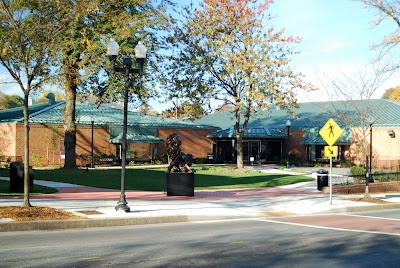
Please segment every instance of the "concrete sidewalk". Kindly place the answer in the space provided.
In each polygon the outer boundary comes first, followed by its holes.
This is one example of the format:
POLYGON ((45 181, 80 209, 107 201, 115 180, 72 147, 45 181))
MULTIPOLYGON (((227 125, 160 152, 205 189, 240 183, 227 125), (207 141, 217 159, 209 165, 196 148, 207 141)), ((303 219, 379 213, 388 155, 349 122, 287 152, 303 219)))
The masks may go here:
MULTIPOLYGON (((346 200, 351 196, 332 196, 332 205, 330 201, 330 196, 323 194, 318 190, 316 181, 295 184, 281 187, 249 189, 223 190, 203 190, 195 191, 195 197, 175 196, 168 196, 163 192, 126 191, 126 198, 131 211, 127 213, 115 210, 120 194, 117 190, 102 189, 54 182, 35 180, 36 184, 57 188, 59 193, 36 196, 31 196, 31 205, 62 209, 89 218, 81 220, 26 222, 15 222, 8 219, 0 219, 0 231, 43 230, 69 228, 82 228, 136 224, 199 221, 223 219, 252 218, 261 218, 270 216, 289 215, 300 215, 322 213, 342 213, 354 211, 400 208, 400 194, 372 195, 374 197, 393 202, 393 204, 383 205, 346 200)), ((0 206, 20 206, 23 198, 0 198, 0 206)), ((281 171, 276 169, 255 167, 263 172, 282 173, 291 173, 287 170, 281 171)), ((317 178, 314 172, 310 177, 317 178)), ((3 176, 3 180, 9 180, 3 176)))

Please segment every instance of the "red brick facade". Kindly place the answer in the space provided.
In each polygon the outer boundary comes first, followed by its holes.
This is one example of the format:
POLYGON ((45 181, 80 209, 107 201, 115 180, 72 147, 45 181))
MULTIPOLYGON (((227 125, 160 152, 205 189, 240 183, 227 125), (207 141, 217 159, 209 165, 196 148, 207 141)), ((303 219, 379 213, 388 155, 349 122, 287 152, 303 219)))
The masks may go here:
MULTIPOLYGON (((192 154, 194 158, 206 158, 208 154, 210 154, 212 150, 211 145, 213 141, 205 136, 216 131, 213 129, 180 129, 164 128, 158 130, 159 137, 166 141, 167 137, 175 132, 179 135, 182 141, 181 150, 186 154, 192 154)), ((166 148, 164 144, 160 148, 160 154, 166 154, 166 148)))
MULTIPOLYGON (((63 166, 63 162, 64 134, 62 126, 54 125, 30 125, 30 130, 29 134, 30 138, 30 164, 33 166, 63 166)), ((115 154, 115 145, 109 143, 108 127, 96 126, 94 128, 94 153, 115 154)), ((80 155, 84 154, 89 155, 91 154, 91 135, 92 131, 91 126, 78 126, 76 134, 77 138, 76 150, 76 154, 80 155)), ((16 140, 15 155, 23 157, 24 153, 24 146, 23 125, 21 124, 16 125, 16 140)), ((78 159, 77 164, 82 164, 78 159)))
POLYGON ((290 132, 289 130, 290 137, 288 141, 288 151, 290 155, 294 155, 297 158, 302 161, 306 161, 306 145, 300 144, 298 144, 298 141, 302 140, 304 137, 304 131, 300 130, 291 130, 290 132))
MULTIPOLYGON (((44 125, 30 124, 30 164, 33 166, 63 166, 64 162, 63 157, 64 137, 63 127, 60 125, 44 125)), ((392 129, 397 134, 393 137, 389 136, 387 128, 377 128, 373 130, 373 169, 400 168, 400 129, 392 129)), ((202 129, 184 128, 180 129, 166 128, 160 128, 157 135, 165 141, 170 134, 175 132, 181 137, 182 143, 181 150, 187 154, 192 154, 194 158, 206 158, 208 154, 212 152, 212 140, 206 136, 216 130, 213 129, 202 129)), ((0 124, 0 156, 10 157, 12 162, 24 156, 24 139, 23 124, 0 124)), ((76 155, 87 155, 86 161, 79 157, 77 157, 77 165, 84 165, 90 162, 91 148, 92 141, 91 140, 92 130, 91 125, 77 125, 77 134, 76 155)), ((94 126, 94 154, 116 155, 116 145, 109 142, 109 128, 106 126, 94 126)), ((159 156, 166 153, 166 148, 164 143, 152 145, 144 143, 130 144, 128 149, 134 158, 135 155, 140 158, 152 158, 159 159, 159 156)), ((304 132, 301 130, 290 130, 290 137, 288 143, 289 153, 297 158, 301 161, 307 161, 306 145, 297 143, 304 138, 304 132)), ((365 165, 365 152, 357 152, 353 149, 346 151, 345 156, 346 160, 351 160, 356 164, 365 165)), ((355 142, 353 139, 351 147, 355 147, 355 142)), ((369 134, 368 141, 367 146, 369 146, 369 134)))
MULTIPOLYGON (((35 166, 63 166, 64 162, 63 158, 64 138, 63 126, 57 125, 43 125, 30 125, 30 165, 35 166)), ((206 157, 211 150, 211 140, 205 136, 214 131, 213 129, 177 129, 167 128, 165 129, 159 129, 159 137, 166 140, 169 135, 175 132, 180 135, 182 142, 181 150, 187 154, 192 154, 194 158, 202 157, 206 157)), ((0 155, 9 156, 19 156, 23 158, 24 152, 24 143, 23 124, 2 124, 0 127, 0 155)), ((82 166, 90 162, 92 146, 92 129, 91 125, 77 126, 76 134, 76 143, 77 165, 82 166), (87 155, 86 159, 78 156, 87 155)), ((94 144, 93 148, 94 154, 116 155, 116 145, 109 142, 109 128, 105 126, 94 126, 94 144)), ((144 158, 151 157, 148 153, 150 148, 150 144, 144 143, 136 143, 130 145, 128 149, 131 153, 144 158)), ((166 148, 163 142, 155 145, 157 154, 153 156, 157 159, 161 154, 166 153, 166 148)))

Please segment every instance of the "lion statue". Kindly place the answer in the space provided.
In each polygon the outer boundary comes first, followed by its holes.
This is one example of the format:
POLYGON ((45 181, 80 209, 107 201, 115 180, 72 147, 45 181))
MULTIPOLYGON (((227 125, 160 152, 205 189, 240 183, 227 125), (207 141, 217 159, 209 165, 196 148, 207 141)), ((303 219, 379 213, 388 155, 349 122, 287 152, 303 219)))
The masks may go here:
POLYGON ((192 162, 188 159, 189 157, 183 153, 181 151, 180 146, 182 142, 178 134, 174 133, 169 136, 168 137, 166 142, 168 161, 169 166, 168 167, 168 172, 190 172, 192 173, 196 171, 190 167, 192 166, 192 162))

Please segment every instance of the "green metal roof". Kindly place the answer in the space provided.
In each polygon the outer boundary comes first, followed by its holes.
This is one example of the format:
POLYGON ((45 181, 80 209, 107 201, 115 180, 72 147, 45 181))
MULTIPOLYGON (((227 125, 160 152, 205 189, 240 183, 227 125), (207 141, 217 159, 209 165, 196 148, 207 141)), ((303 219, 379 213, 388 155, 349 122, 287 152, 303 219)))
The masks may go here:
MULTIPOLYGON (((322 145, 326 145, 326 141, 319 135, 319 132, 320 128, 309 128, 304 130, 304 139, 299 141, 298 143, 301 144, 309 144, 322 145)), ((351 132, 343 128, 343 132, 339 139, 335 142, 335 145, 347 145, 351 143, 351 136, 350 134, 351 132)))
MULTIPOLYGON (((23 106, 4 110, 0 110, 0 121, 1 123, 5 123, 14 122, 14 123, 23 122, 24 118, 23 111, 23 106)), ((50 102, 36 104, 28 106, 28 112, 30 117, 34 116, 37 114, 45 111, 61 104, 65 102, 63 101, 58 101, 54 102, 48 101, 50 102)))
MULTIPOLYGON (((81 125, 90 125, 93 115, 94 117, 94 125, 117 126, 122 126, 123 122, 123 110, 111 106, 90 104, 76 103, 76 124, 81 125)), ((159 116, 145 115, 141 113, 137 112, 128 111, 128 126, 148 128, 215 128, 191 122, 166 118, 159 116)), ((48 109, 40 111, 30 117, 30 123, 45 124, 59 124, 63 122, 63 112, 65 101, 52 106, 48 109)))
MULTIPOLYGON (((345 123, 339 119, 339 114, 345 117, 360 118, 359 114, 364 112, 367 121, 371 115, 376 119, 373 127, 400 127, 400 103, 382 99, 376 99, 372 100, 359 100, 345 101, 321 102, 299 103, 299 108, 292 109, 295 113, 295 119, 284 110, 280 110, 273 107, 267 111, 257 111, 252 113, 248 127, 267 126, 272 129, 286 129, 285 123, 288 118, 291 122, 291 129, 321 128, 329 118, 333 118, 341 128, 346 128, 345 123)), ((224 112, 218 112, 207 115, 195 121, 195 123, 214 126, 223 129, 231 128, 235 123, 235 118, 232 111, 226 111, 224 112)), ((360 126, 362 122, 355 122, 358 126, 360 126)), ((240 122, 244 122, 243 117, 240 122)), ((347 126, 351 128, 356 126, 347 126)))
MULTIPOLYGON (((246 129, 244 136, 244 138, 283 138, 287 137, 287 135, 278 130, 272 129, 267 128, 269 127, 251 127, 246 129)), ((235 136, 235 132, 233 128, 233 127, 218 131, 214 133, 209 134, 207 137, 214 138, 234 138, 235 136)))

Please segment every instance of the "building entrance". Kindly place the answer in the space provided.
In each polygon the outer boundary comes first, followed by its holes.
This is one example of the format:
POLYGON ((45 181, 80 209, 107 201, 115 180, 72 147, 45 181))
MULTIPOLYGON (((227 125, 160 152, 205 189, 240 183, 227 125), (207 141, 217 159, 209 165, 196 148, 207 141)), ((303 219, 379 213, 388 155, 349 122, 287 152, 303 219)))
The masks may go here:
POLYGON ((245 162, 249 162, 252 160, 255 162, 259 162, 260 160, 260 153, 261 141, 257 140, 259 141, 244 141, 242 142, 243 150, 243 161, 245 162), (255 159, 251 159, 252 156, 255 159))

